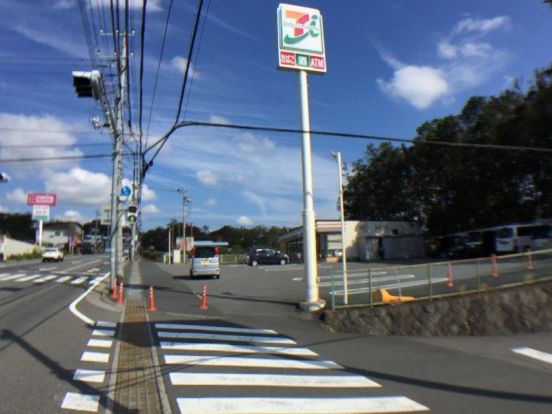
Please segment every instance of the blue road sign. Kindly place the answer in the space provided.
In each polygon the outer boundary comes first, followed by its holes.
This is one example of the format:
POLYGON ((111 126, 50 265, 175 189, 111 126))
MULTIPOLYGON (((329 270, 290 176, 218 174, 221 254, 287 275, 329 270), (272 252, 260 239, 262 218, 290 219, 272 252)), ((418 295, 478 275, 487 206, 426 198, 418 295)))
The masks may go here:
POLYGON ((130 196, 131 192, 131 188, 127 186, 125 186, 121 188, 121 196, 130 196))

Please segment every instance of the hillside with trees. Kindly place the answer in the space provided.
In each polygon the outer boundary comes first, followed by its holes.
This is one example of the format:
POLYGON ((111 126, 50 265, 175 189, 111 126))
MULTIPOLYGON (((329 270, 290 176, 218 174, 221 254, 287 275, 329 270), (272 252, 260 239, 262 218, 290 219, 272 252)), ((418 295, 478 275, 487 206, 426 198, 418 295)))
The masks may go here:
POLYGON ((524 92, 517 86, 502 93, 498 96, 469 98, 459 114, 429 121, 418 127, 412 145, 396 146, 385 142, 378 146, 368 145, 364 158, 354 162, 344 194, 347 219, 368 220, 417 220, 428 234, 439 235, 456 231, 515 222, 529 222, 539 218, 552 216, 552 153, 517 149, 501 149, 496 146, 532 147, 552 150, 552 66, 537 72, 529 88, 524 92), (456 144, 480 144, 488 147, 464 147, 456 144), (435 145, 435 142, 444 142, 450 145, 435 145))

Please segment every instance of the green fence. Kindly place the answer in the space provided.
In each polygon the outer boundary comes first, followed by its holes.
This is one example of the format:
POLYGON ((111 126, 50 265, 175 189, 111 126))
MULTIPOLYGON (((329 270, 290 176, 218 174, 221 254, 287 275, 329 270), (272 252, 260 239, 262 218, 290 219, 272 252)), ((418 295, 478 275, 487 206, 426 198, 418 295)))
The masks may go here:
POLYGON ((548 280, 552 280, 552 249, 501 256, 495 256, 473 259, 429 263, 413 265, 358 269, 348 273, 345 281, 342 273, 333 273, 328 280, 320 280, 321 295, 327 294, 333 309, 354 306, 374 306, 378 305, 428 299, 479 292, 548 280))

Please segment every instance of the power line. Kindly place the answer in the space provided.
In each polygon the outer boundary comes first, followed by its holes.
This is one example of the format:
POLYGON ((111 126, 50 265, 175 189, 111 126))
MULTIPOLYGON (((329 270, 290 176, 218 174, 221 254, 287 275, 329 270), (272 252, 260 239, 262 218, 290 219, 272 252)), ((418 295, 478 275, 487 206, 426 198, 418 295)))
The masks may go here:
MULTIPOLYGON (((325 131, 311 130, 310 133, 315 136, 361 139, 389 142, 397 142, 410 145, 417 144, 457 147, 484 149, 510 150, 517 151, 527 151, 547 153, 552 153, 552 148, 489 144, 483 144, 460 142, 432 141, 423 141, 419 140, 415 141, 408 139, 392 137, 386 137, 363 134, 329 131, 325 131)), ((166 134, 145 150, 145 154, 159 144, 163 145, 166 141, 171 133, 182 127, 195 126, 218 128, 237 129, 241 130, 300 134, 307 132, 301 129, 257 126, 247 125, 215 123, 196 121, 182 121, 166 134)))
POLYGON ((92 143, 70 144, 71 145, 53 143, 53 144, 43 143, 39 145, 29 144, 8 144, 4 145, 0 144, 0 149, 17 148, 61 148, 82 147, 92 147, 109 146, 113 145, 109 143, 92 143))
MULTIPOLYGON (((62 161, 71 160, 88 159, 92 159, 111 158, 115 155, 111 153, 109 154, 93 154, 83 155, 67 156, 45 157, 38 157, 16 158, 8 158, 4 159, 0 158, 0 163, 26 162, 39 162, 62 161)), ((127 153, 123 153, 122 156, 127 156, 132 155, 127 153)))

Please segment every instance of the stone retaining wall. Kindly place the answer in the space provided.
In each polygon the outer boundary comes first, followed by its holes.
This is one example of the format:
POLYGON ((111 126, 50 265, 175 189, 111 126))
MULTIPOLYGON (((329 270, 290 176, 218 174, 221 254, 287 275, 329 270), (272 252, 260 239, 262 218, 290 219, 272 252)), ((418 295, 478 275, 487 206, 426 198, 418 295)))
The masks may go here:
POLYGON ((552 281, 520 287, 503 289, 485 293, 398 304, 372 307, 326 310, 321 316, 322 321, 336 331, 360 333, 370 335, 408 335, 431 336, 480 335, 507 335, 519 333, 552 330, 552 281))

